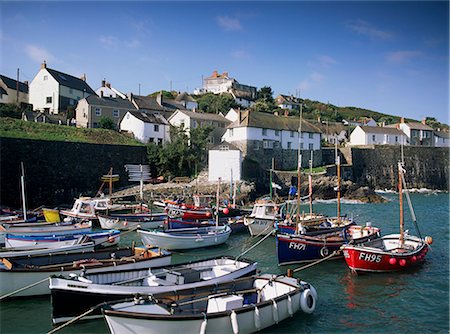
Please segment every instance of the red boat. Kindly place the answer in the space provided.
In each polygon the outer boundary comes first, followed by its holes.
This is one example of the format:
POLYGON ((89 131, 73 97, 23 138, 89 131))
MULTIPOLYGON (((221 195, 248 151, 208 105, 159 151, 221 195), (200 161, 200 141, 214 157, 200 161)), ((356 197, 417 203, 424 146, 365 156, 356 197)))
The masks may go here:
MULTIPOLYGON (((398 163, 399 183, 400 225, 400 234, 393 234, 385 236, 379 239, 373 240, 357 245, 347 245, 343 247, 343 251, 344 257, 350 269, 355 272, 388 272, 405 270, 421 264, 424 260, 432 241, 431 237, 423 238, 409 235, 403 231, 403 187, 404 182, 403 177, 403 164, 398 163)), ((410 204, 411 214, 415 222, 415 215, 410 204)), ((408 203, 411 203, 407 192, 408 203)))

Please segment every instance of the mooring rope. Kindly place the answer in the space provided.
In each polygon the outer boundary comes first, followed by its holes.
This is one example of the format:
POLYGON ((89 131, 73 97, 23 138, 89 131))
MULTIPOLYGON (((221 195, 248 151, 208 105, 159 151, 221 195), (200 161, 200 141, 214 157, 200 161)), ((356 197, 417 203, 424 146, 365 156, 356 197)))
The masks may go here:
POLYGON ((16 294, 22 291, 26 290, 42 283, 46 281, 48 281, 49 278, 47 276, 46 278, 31 284, 24 287, 18 289, 12 292, 7 294, 0 297, 0 301, 11 296, 16 294))
POLYGON ((325 261, 339 253, 341 250, 340 249, 333 251, 331 254, 325 257, 314 262, 298 268, 294 269, 293 272, 297 272, 308 268, 318 264, 324 261, 325 261))
POLYGON ((244 255, 257 246, 273 234, 273 231, 269 233, 264 237, 248 249, 240 254, 236 257, 236 261, 242 256, 244 255))

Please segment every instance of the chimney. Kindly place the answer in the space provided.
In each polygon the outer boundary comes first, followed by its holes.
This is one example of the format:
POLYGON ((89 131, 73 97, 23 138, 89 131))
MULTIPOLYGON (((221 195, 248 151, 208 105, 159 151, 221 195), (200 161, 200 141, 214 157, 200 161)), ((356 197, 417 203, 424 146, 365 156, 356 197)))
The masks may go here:
POLYGON ((219 77, 218 76, 218 71, 216 70, 214 71, 213 72, 212 77, 215 78, 219 77))
POLYGON ((101 82, 101 87, 105 87, 106 86, 106 82, 104 78, 101 82))
POLYGON ((111 88, 111 86, 110 82, 106 82, 106 87, 111 88))
POLYGON ((79 78, 82 80, 86 82, 86 75, 84 74, 79 78))
POLYGON ((423 120, 422 118, 422 122, 421 120, 422 124, 426 125, 426 118, 424 118, 423 120))
POLYGON ((103 98, 104 97, 104 93, 102 89, 100 92, 100 97, 103 98))
POLYGON ((25 79, 24 84, 27 86, 29 86, 29 82, 26 80, 25 79))
POLYGON ((133 93, 130 92, 128 96, 129 101, 132 101, 133 99, 133 93))
POLYGON ((401 117, 400 122, 400 123, 404 123, 404 117, 401 117))
POLYGON ((157 103, 161 106, 162 106, 163 99, 162 94, 162 90, 161 92, 157 94, 156 99, 157 103))
POLYGON ((41 69, 46 69, 47 67, 47 66, 45 59, 41 65, 41 69))
POLYGON ((222 76, 224 77, 228 77, 228 72, 223 72, 222 76))

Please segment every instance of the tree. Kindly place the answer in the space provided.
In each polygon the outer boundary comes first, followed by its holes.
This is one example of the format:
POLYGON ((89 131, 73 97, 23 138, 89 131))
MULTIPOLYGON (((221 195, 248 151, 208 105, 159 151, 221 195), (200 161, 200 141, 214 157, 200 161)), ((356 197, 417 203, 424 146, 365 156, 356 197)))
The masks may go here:
POLYGON ((234 108, 238 107, 238 105, 230 94, 225 94, 217 95, 212 93, 208 93, 203 95, 197 100, 200 111, 201 110, 208 113, 213 113, 217 114, 221 112, 224 114, 228 112, 230 108, 234 108))
POLYGON ((176 96, 176 92, 172 92, 164 90, 160 90, 162 91, 157 91, 152 93, 147 96, 150 97, 155 97, 159 94, 162 93, 162 97, 168 99, 174 99, 176 96))
POLYGON ((116 125, 114 121, 110 118, 108 117, 104 117, 104 116, 100 118, 99 123, 99 127, 105 129, 109 129, 114 130, 116 129, 116 125))
POLYGON ((0 117, 9 117, 19 119, 21 119, 22 115, 22 111, 20 107, 17 105, 13 103, 9 103, 7 104, 0 104, 0 117))
POLYGON ((262 100, 268 103, 274 103, 273 92, 270 86, 263 86, 265 87, 261 87, 261 88, 257 93, 257 100, 262 100))

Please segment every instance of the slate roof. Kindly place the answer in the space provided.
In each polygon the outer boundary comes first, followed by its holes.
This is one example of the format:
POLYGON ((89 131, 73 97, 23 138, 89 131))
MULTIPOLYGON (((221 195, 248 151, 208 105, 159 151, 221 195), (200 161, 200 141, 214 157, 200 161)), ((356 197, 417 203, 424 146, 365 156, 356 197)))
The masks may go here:
POLYGON ((67 74, 48 68, 46 68, 46 69, 58 83, 64 86, 71 88, 91 94, 95 94, 94 90, 83 80, 74 76, 67 74))
MULTIPOLYGON (((3 75, 0 75, 0 79, 4 82, 6 86, 10 89, 16 90, 17 88, 17 80, 12 79, 3 75)), ((28 85, 27 85, 24 83, 19 81, 19 91, 28 94, 28 85)), ((3 93, 4 94, 7 92, 3 93)))
MULTIPOLYGON (((184 92, 180 94, 179 93, 175 100, 177 102, 183 101, 196 102, 196 100, 191 96, 185 92, 184 92)), ((164 100, 163 101, 164 103, 164 100)))
POLYGON ((86 98, 87 102, 91 105, 107 107, 113 108, 132 109, 136 109, 133 103, 127 99, 123 99, 119 97, 115 98, 109 97, 104 97, 102 98, 96 95, 91 95, 86 98))
POLYGON ((284 95, 280 94, 276 99, 277 103, 282 103, 294 105, 300 105, 299 101, 294 97, 292 96, 284 95))
POLYGON ((134 110, 128 112, 137 118, 145 123, 160 124, 168 125, 169 124, 165 118, 162 115, 148 112, 146 112, 143 110, 134 110))
POLYGON ((137 105, 138 105, 139 109, 143 109, 159 111, 170 111, 174 112, 178 109, 185 109, 185 107, 180 103, 172 99, 162 99, 162 105, 158 104, 156 97, 141 96, 137 95, 133 95, 133 98, 137 105))
POLYGON ((195 112, 187 110, 177 110, 180 112, 195 120, 208 121, 212 121, 224 123, 228 124, 232 122, 223 116, 219 114, 209 113, 199 112, 195 112))
POLYGON ((216 145, 209 149, 212 150, 220 150, 221 147, 226 146, 228 147, 228 150, 236 150, 240 151, 240 149, 236 146, 231 143, 224 141, 216 145))
MULTIPOLYGON (((283 116, 277 116, 269 113, 250 111, 248 110, 241 112, 241 115, 238 115, 238 119, 227 127, 230 128, 247 127, 264 128, 278 130, 282 130, 293 131, 297 132, 299 128, 299 117, 283 116)), ((302 132, 319 133, 323 132, 319 128, 304 120, 302 120, 302 132)))
POLYGON ((405 123, 412 129, 423 130, 434 131, 432 130, 434 129, 429 126, 420 122, 407 122, 409 123, 405 123))
POLYGON ((441 138, 450 139, 450 133, 445 131, 434 131, 434 135, 441 138))
POLYGON ((388 127, 368 126, 360 126, 360 127, 365 133, 376 134, 383 134, 400 135, 405 135, 404 132, 396 128, 392 127, 388 127))

